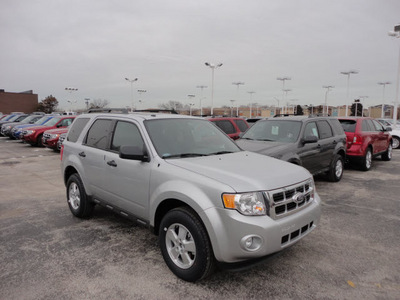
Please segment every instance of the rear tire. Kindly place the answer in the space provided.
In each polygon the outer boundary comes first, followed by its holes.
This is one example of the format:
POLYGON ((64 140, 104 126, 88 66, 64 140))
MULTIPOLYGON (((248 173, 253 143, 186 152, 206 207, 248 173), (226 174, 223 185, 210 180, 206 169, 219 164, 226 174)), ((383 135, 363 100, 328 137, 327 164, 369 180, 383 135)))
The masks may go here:
POLYGON ((344 168, 344 160, 342 156, 338 154, 336 154, 331 164, 330 168, 328 172, 328 180, 332 182, 337 182, 341 180, 343 174, 344 168))
POLYGON ((86 193, 81 179, 79 175, 75 173, 68 178, 67 185, 67 197, 68 205, 73 215, 79 218, 87 218, 93 213, 94 203, 90 201, 86 193))
POLYGON ((392 145, 390 142, 386 152, 381 155, 382 160, 385 161, 390 161, 392 157, 392 145))
POLYGON ((183 207, 178 207, 168 212, 162 219, 159 229, 159 243, 163 257, 167 265, 176 276, 186 281, 193 282, 204 278, 208 276, 213 272, 215 264, 215 260, 209 238, 206 229, 194 212, 187 208, 183 207))
POLYGON ((363 171, 367 171, 371 169, 372 163, 372 151, 370 147, 369 147, 366 152, 365 156, 362 159, 361 164, 361 168, 363 171))

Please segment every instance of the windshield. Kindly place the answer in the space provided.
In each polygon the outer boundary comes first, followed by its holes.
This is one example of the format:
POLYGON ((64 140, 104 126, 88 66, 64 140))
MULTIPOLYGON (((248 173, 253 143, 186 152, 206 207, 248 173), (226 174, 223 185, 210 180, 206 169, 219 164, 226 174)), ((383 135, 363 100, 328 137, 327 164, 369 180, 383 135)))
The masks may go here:
POLYGON ((145 121, 145 125, 155 148, 160 157, 165 158, 177 158, 214 155, 241 151, 239 147, 227 136, 223 133, 209 121, 200 119, 158 119, 145 121))
POLYGON ((271 141, 287 143, 292 143, 297 141, 300 132, 301 126, 301 122, 297 121, 283 120, 267 120, 263 121, 259 121, 252 126, 243 136, 242 139, 246 139, 264 141, 271 141))
POLYGON ((35 123, 33 124, 42 125, 46 120, 50 120, 48 119, 52 117, 44 116, 39 119, 40 120, 35 121, 35 123))
POLYGON ((51 119, 44 123, 43 125, 46 126, 53 126, 61 119, 59 118, 51 118, 51 119))
POLYGON ((21 116, 19 115, 15 115, 6 120, 9 121, 10 123, 15 121, 16 120, 21 116))
POLYGON ((28 116, 19 123, 24 124, 26 124, 30 122, 32 120, 38 117, 35 115, 30 115, 32 116, 28 116))

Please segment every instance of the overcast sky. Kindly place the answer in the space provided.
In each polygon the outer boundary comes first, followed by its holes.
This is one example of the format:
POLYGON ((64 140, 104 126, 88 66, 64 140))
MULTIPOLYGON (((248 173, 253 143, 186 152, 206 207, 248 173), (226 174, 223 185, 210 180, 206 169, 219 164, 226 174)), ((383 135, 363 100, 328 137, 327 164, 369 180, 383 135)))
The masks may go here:
POLYGON ((238 105, 247 105, 250 101, 249 91, 254 91, 253 101, 263 105, 276 105, 282 98, 282 82, 275 78, 286 76, 291 77, 284 87, 292 90, 286 95, 293 103, 318 105, 324 102, 326 89, 321 86, 328 85, 335 86, 328 95, 328 104, 333 105, 345 104, 347 91, 347 77, 339 72, 355 69, 360 72, 350 77, 349 102, 360 96, 369 96, 364 100, 366 105, 381 104, 384 88, 376 83, 390 80, 385 89, 386 104, 395 101, 400 39, 389 37, 387 33, 400 23, 400 0, 336 0, 332 1, 314 0, 195 0, 119 0, 115 1, 97 0, 60 1, 54 0, 2 0, 0 11, 0 88, 10 92, 32 90, 39 95, 39 101, 52 94, 58 99, 61 108, 70 109, 68 100, 78 101, 73 108, 84 107, 84 98, 109 100, 111 107, 131 106, 131 85, 125 78, 139 78, 133 85, 135 103, 139 98, 138 89, 147 90, 141 96, 143 102, 138 108, 156 107, 171 100, 187 103, 194 102, 197 108, 202 94, 199 85, 209 86, 203 92, 203 106, 211 106, 211 69, 203 63, 224 63, 215 71, 214 92, 214 106, 231 105, 230 100, 238 100, 238 105), (78 88, 77 92, 65 92, 66 87, 78 88), (238 88, 232 82, 245 82, 238 88), (189 100, 189 93, 197 96, 189 100))

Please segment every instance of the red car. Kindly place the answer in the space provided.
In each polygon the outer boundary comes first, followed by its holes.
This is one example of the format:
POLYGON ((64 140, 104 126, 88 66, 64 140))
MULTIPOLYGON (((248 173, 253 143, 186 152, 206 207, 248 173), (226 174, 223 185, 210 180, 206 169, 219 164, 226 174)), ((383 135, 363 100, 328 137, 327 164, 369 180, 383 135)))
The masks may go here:
POLYGON ((239 133, 244 132, 250 127, 246 120, 242 118, 236 117, 214 117, 212 118, 208 118, 208 120, 212 122, 223 131, 232 139, 235 140, 239 138, 239 133))
POLYGON ((52 118, 44 124, 39 126, 29 127, 25 128, 21 136, 21 140, 25 141, 33 146, 42 146, 42 138, 45 131, 52 129, 66 128, 73 122, 76 116, 61 116, 52 118))
POLYGON ((59 151, 57 143, 61 134, 66 133, 68 132, 68 128, 59 128, 55 129, 47 130, 43 133, 42 141, 42 145, 55 151, 59 151))
POLYGON ((359 164, 362 170, 367 171, 371 168, 372 162, 372 158, 376 156, 381 155, 382 160, 386 161, 390 161, 392 157, 392 138, 389 131, 382 126, 378 121, 368 117, 348 117, 344 118, 338 118, 346 134, 347 140, 347 151, 346 156, 350 161, 354 161, 359 164))

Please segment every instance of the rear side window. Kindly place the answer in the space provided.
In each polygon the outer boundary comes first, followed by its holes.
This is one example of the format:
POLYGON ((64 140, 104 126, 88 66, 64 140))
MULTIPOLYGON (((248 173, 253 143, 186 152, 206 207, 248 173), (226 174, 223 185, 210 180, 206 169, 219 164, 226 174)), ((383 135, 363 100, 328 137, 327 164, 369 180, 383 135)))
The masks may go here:
POLYGON ((86 145, 88 146, 97 148, 102 149, 106 149, 108 145, 108 137, 110 132, 112 120, 111 120, 100 119, 95 121, 89 130, 86 139, 86 145))
POLYGON ((356 121, 354 120, 339 120, 345 132, 353 132, 354 134, 356 127, 356 121))
POLYGON ((221 120, 217 121, 211 121, 213 122, 221 129, 227 134, 231 134, 236 132, 236 131, 232 123, 228 120, 221 120))
POLYGON ((76 142, 83 129, 90 119, 88 118, 80 118, 75 121, 70 129, 69 128, 67 140, 71 142, 76 142))
POLYGON ((114 133, 113 140, 111 144, 111 150, 119 151, 121 146, 132 146, 136 147, 140 150, 143 150, 144 143, 139 130, 136 125, 129 122, 118 121, 115 128, 114 133))
POLYGON ((239 120, 234 120, 236 124, 241 132, 245 132, 248 128, 248 126, 244 120, 237 119, 239 120))
POLYGON ((370 120, 363 120, 362 123, 362 130, 363 132, 367 132, 374 131, 374 129, 372 129, 371 130, 370 125, 368 121, 370 120))
POLYGON ((333 134, 332 129, 327 121, 318 121, 317 123, 319 130, 321 140, 322 139, 329 138, 333 136, 333 134))
POLYGON ((74 120, 74 118, 67 118, 69 119, 64 119, 58 124, 63 127, 67 127, 72 124, 72 123, 74 120))

